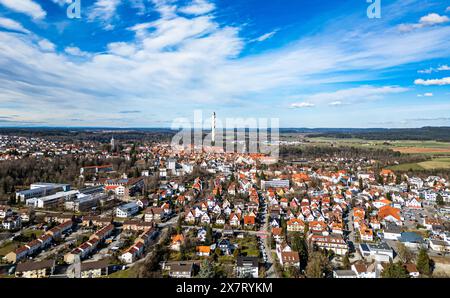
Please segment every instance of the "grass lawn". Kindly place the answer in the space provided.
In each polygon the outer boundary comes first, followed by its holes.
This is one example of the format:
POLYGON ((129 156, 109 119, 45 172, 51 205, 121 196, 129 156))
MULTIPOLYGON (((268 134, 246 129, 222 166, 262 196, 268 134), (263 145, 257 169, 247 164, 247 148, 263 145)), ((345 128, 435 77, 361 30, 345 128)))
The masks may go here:
POLYGON ((225 264, 233 264, 235 263, 235 259, 234 256, 230 255, 232 256, 220 256, 218 259, 218 263, 225 264))
POLYGON ((19 247, 20 245, 20 243, 12 241, 9 241, 5 243, 0 247, 0 256, 4 256, 13 250, 19 247))
POLYGON ((37 236, 35 237, 39 237, 45 232, 42 230, 38 230, 26 229, 24 230, 20 233, 26 237, 30 237, 33 233, 37 236))
POLYGON ((402 164, 389 167, 392 170, 397 171, 401 171, 418 170, 424 170, 424 168, 417 163, 405 163, 407 164, 402 164))
POLYGON ((257 237, 246 237, 243 239, 238 239, 237 242, 238 245, 241 250, 241 254, 248 256, 259 257, 259 253, 258 244, 256 238, 257 237))
POLYGON ((137 271, 136 266, 134 266, 126 270, 123 270, 117 271, 107 276, 109 277, 106 278, 136 278, 137 276, 137 271))
POLYGON ((431 160, 418 163, 410 163, 402 164, 390 167, 390 169, 399 171, 418 170, 442 169, 450 169, 450 158, 436 158, 431 160))
POLYGON ((429 161, 423 162, 419 164, 422 167, 426 169, 449 169, 450 167, 450 158, 439 158, 429 161))

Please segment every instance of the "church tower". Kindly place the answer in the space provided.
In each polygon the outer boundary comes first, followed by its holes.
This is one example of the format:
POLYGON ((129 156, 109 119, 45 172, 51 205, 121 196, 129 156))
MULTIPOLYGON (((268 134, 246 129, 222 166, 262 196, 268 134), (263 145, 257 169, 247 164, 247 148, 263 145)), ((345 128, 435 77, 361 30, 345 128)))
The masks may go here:
POLYGON ((115 148, 115 144, 116 146, 115 141, 115 140, 113 136, 112 137, 110 142, 111 148, 111 150, 114 150, 115 148))
POLYGON ((212 146, 215 146, 216 136, 216 114, 217 113, 213 112, 212 117, 211 126, 212 134, 212 138, 211 140, 212 146))

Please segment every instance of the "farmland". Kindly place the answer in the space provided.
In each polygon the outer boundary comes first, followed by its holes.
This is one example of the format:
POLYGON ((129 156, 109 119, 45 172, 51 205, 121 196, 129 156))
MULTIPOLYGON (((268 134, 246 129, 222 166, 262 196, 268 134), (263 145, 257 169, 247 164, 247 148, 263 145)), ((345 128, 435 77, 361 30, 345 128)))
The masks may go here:
POLYGON ((348 146, 372 148, 385 149, 389 149, 406 154, 421 154, 434 156, 435 155, 450 156, 450 143, 445 142, 431 141, 382 141, 376 140, 372 141, 353 138, 345 139, 317 137, 318 138, 309 138, 307 139, 311 145, 317 145, 348 146))
POLYGON ((401 141, 368 140, 353 138, 344 139, 336 138, 319 137, 309 138, 304 135, 297 135, 297 139, 294 135, 290 134, 287 139, 291 141, 296 139, 304 142, 308 145, 319 146, 344 147, 366 148, 379 149, 389 149, 403 154, 429 157, 430 160, 414 163, 406 163, 393 166, 390 169, 401 171, 417 170, 450 169, 450 143, 434 141, 401 140, 401 141))
POLYGON ((450 158, 436 158, 429 161, 422 162, 418 163, 410 163, 398 165, 391 167, 392 170, 406 171, 409 170, 421 170, 442 169, 450 169, 450 158))

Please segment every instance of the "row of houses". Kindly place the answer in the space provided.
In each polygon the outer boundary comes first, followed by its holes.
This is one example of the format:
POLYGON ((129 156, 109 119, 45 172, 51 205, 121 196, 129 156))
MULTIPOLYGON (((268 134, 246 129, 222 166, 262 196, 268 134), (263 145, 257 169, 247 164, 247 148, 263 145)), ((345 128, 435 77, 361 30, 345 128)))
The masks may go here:
POLYGON ((156 236, 156 230, 153 228, 145 230, 142 234, 139 235, 139 236, 130 247, 125 250, 119 257, 120 260, 127 264, 129 264, 133 263, 140 257, 144 254, 146 248, 150 243, 152 239, 156 236))
POLYGON ((111 235, 114 230, 114 224, 109 225, 104 227, 99 230, 88 238, 90 239, 71 251, 64 256, 64 261, 69 264, 75 263, 78 259, 81 260, 85 258, 91 254, 95 250, 96 250, 100 243, 102 243, 105 239, 111 235))
POLYGON ((12 263, 16 263, 24 259, 28 256, 33 255, 50 245, 54 239, 58 239, 65 233, 71 230, 73 226, 73 222, 71 220, 63 223, 49 230, 39 237, 40 238, 35 239, 11 252, 6 255, 5 258, 8 262, 12 263))

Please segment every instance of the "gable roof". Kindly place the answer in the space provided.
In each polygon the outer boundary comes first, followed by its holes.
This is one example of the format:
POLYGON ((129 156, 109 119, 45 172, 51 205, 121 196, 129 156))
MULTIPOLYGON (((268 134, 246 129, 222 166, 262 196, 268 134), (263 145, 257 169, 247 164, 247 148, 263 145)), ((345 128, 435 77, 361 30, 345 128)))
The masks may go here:
POLYGON ((42 260, 44 261, 34 262, 28 262, 20 263, 17 265, 16 272, 22 272, 38 270, 44 269, 51 268, 55 266, 55 260, 42 260))

